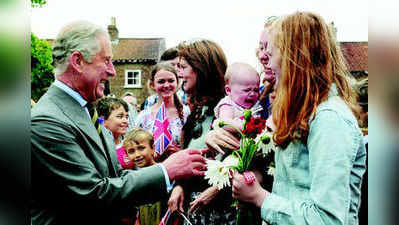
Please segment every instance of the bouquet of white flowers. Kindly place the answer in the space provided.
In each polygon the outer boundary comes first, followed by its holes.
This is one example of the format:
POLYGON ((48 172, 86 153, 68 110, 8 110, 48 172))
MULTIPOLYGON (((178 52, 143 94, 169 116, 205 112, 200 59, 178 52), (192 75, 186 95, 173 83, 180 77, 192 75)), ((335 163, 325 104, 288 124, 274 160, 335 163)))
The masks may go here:
MULTIPOLYGON (((205 179, 209 179, 209 184, 216 186, 220 189, 226 186, 230 186, 230 179, 232 175, 232 170, 237 170, 240 174, 252 169, 252 161, 257 151, 262 148, 262 154, 267 154, 274 149, 274 145, 271 139, 271 133, 267 132, 265 123, 266 121, 260 118, 253 118, 250 110, 245 110, 244 114, 243 131, 223 121, 218 121, 217 127, 229 126, 235 129, 241 136, 240 149, 234 151, 222 161, 212 160, 207 160, 207 170, 205 173, 205 179)), ((246 208, 244 204, 239 204, 237 199, 233 204, 233 206, 238 207, 238 211, 235 225, 246 224, 252 220, 252 212, 246 208), (247 218, 243 222, 242 218, 247 218)), ((253 182, 254 177, 248 177, 248 182, 253 182)), ((268 173, 272 171, 271 165, 270 164, 268 173)))

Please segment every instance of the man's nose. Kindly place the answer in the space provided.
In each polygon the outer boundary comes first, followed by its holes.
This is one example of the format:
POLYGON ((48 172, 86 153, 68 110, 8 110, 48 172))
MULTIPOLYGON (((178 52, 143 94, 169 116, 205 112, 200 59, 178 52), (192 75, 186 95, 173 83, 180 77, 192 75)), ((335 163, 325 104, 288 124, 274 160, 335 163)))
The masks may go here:
POLYGON ((116 72, 112 62, 111 61, 107 67, 107 71, 108 75, 112 77, 116 75, 116 72))

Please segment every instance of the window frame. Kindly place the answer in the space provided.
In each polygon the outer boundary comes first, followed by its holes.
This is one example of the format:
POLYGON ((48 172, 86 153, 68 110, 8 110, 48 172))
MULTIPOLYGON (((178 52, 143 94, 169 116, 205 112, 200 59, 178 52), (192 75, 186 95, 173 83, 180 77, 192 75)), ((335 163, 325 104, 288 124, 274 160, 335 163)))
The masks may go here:
POLYGON ((124 84, 124 88, 142 88, 141 70, 135 69, 125 69, 125 75, 124 84), (135 79, 137 79, 138 79, 138 83, 134 84, 128 84, 128 79, 134 79, 134 73, 137 72, 138 74, 138 78, 135 79), (131 72, 133 73, 133 78, 128 78, 128 73, 131 72))

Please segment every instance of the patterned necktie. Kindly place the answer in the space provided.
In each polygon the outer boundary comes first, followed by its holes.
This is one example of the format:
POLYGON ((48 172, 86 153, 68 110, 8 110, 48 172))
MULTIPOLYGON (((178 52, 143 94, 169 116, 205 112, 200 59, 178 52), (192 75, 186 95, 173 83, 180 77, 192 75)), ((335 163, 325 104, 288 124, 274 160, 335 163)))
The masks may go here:
POLYGON ((100 124, 98 120, 98 114, 95 106, 91 103, 87 103, 86 107, 88 108, 89 113, 91 117, 92 122, 94 125, 99 135, 101 133, 101 129, 100 124))

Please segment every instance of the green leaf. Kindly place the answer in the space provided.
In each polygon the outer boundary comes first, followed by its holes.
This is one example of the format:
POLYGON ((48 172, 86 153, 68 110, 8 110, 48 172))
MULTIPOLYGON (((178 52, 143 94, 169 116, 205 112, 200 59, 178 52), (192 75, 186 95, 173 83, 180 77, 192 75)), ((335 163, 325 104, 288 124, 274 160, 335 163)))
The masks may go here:
POLYGON ((47 3, 46 0, 31 0, 31 5, 33 8, 36 7, 41 7, 47 3))
POLYGON ((31 98, 36 101, 42 96, 54 80, 52 61, 52 50, 50 44, 45 40, 41 40, 31 33, 31 98))

